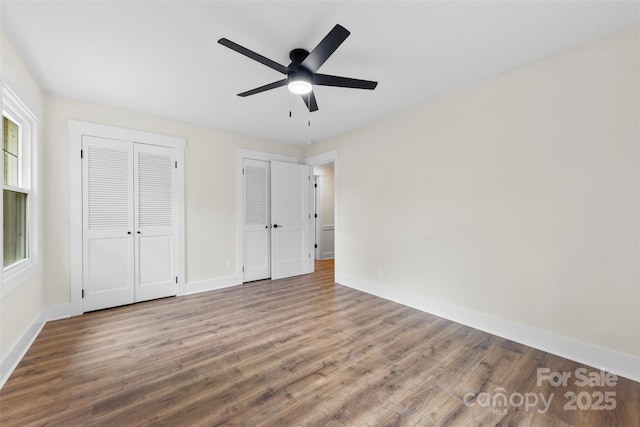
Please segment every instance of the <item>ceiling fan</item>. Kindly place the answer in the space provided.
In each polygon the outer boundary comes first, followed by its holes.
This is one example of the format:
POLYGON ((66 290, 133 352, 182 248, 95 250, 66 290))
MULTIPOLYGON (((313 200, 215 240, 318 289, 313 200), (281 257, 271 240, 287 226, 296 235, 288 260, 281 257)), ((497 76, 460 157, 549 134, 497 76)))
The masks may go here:
POLYGON ((350 34, 348 30, 337 24, 320 42, 311 52, 301 48, 293 49, 289 55, 291 63, 286 67, 274 61, 233 42, 225 38, 221 38, 218 43, 286 75, 284 79, 238 94, 242 98, 286 85, 293 94, 300 94, 310 112, 317 111, 318 107, 312 85, 374 90, 378 82, 317 73, 319 69, 350 34))

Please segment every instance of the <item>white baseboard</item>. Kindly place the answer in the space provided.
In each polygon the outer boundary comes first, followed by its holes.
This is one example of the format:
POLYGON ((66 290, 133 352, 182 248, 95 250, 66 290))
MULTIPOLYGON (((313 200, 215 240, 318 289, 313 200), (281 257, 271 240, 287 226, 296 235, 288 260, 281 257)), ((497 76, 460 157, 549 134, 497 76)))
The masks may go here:
POLYGON ((185 286, 185 291, 184 295, 186 295, 209 291, 238 285, 242 284, 242 279, 237 275, 223 278, 207 280, 195 282, 187 283, 185 286))
POLYGON ((345 286, 387 299, 461 324, 559 356, 636 381, 640 383, 640 358, 606 349, 548 332, 456 306, 432 300, 425 296, 408 291, 393 288, 366 280, 342 274, 336 273, 335 281, 345 286))
POLYGON ((61 304, 52 306, 45 307, 41 314, 41 320, 45 322, 67 318, 72 317, 72 308, 70 303, 65 304, 61 304))
POLYGON ((2 388, 37 337, 45 324, 49 321, 71 317, 71 304, 61 304, 59 305, 45 307, 31 323, 26 331, 9 353, 0 364, 0 389, 2 388))
POLYGON ((333 259, 335 255, 335 252, 331 251, 332 252, 323 252, 322 255, 322 260, 331 259, 333 259))
POLYGON ((46 322, 41 320, 42 314, 40 314, 32 321, 29 327, 23 335, 0 364, 0 389, 1 389, 20 362, 40 332, 46 322))

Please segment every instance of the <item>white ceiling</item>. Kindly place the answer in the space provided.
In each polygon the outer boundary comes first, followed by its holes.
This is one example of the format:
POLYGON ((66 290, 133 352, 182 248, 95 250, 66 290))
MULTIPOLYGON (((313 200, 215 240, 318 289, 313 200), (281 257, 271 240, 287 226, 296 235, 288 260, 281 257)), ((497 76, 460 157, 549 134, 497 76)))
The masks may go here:
POLYGON ((528 63, 639 22, 639 2, 542 1, 252 1, 0 1, 2 28, 46 92, 300 145, 310 141, 319 141, 528 63), (296 48, 312 49, 338 22, 352 33, 319 71, 323 73, 380 81, 375 91, 322 87, 314 88, 320 110, 310 114, 299 97, 294 97, 283 87, 244 99, 235 94, 284 78, 281 74, 216 43, 222 36, 287 66, 289 50, 296 48), (293 118, 288 117, 291 104, 293 118))

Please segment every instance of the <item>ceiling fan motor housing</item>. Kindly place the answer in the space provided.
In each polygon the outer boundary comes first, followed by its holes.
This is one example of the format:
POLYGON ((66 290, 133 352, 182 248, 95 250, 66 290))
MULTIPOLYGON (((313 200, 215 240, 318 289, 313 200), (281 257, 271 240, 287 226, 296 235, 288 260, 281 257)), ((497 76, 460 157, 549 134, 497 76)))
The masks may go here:
POLYGON ((301 64, 304 60, 309 54, 308 50, 303 49, 299 48, 298 49, 294 49, 290 52, 289 56, 291 61, 292 61, 289 67, 290 68, 294 68, 301 64))

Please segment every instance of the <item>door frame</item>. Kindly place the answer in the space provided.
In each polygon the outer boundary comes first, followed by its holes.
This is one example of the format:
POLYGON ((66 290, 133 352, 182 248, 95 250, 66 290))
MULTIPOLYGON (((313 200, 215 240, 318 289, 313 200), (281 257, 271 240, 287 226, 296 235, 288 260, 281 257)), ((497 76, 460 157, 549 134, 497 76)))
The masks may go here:
POLYGON ((176 271, 178 275, 177 295, 183 295, 185 288, 185 239, 184 198, 184 161, 185 139, 176 137, 74 120, 68 120, 69 144, 70 209, 69 213, 70 223, 70 303, 69 316, 81 315, 83 311, 82 295, 83 283, 82 273, 83 269, 82 216, 82 161, 80 154, 82 147, 82 139, 84 135, 167 147, 176 149, 176 195, 177 215, 176 219, 177 235, 176 245, 177 249, 176 271))
POLYGON ((243 263, 244 261, 244 203, 243 168, 243 159, 267 161, 267 162, 276 161, 288 163, 298 163, 297 157, 293 156, 277 154, 245 149, 236 149, 236 241, 235 270, 236 282, 240 284, 244 283, 243 263))
POLYGON ((340 223, 339 212, 339 173, 338 150, 332 150, 323 153, 307 157, 304 158, 304 164, 311 166, 311 167, 324 165, 330 163, 334 163, 334 259, 336 272, 339 261, 339 232, 340 228, 339 221, 340 223))

